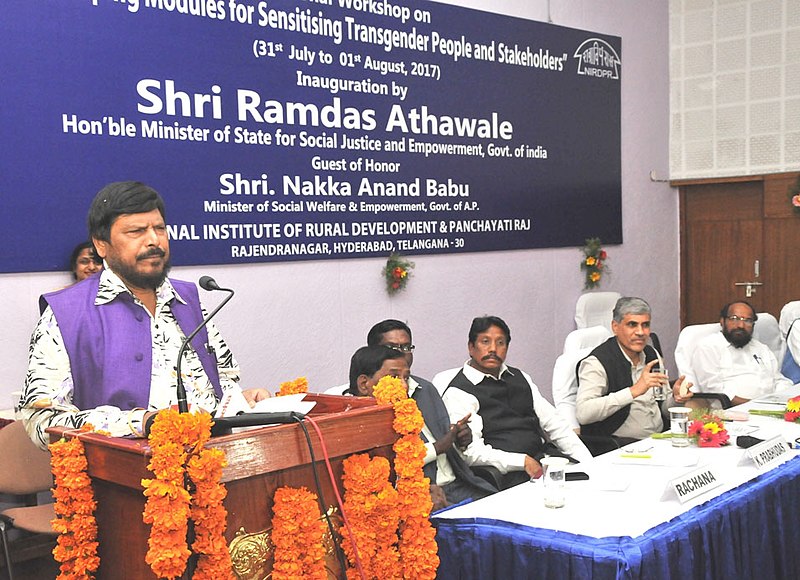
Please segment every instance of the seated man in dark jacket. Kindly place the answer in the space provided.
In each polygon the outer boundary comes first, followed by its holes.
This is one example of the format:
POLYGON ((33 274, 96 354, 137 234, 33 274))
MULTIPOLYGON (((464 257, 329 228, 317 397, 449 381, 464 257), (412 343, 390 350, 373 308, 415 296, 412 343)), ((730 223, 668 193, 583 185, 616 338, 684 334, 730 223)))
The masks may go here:
MULTIPOLYGON (((577 372, 579 385, 576 402, 576 416, 581 426, 581 435, 612 435, 625 438, 640 439, 663 430, 662 410, 654 395, 653 388, 668 383, 668 378, 664 373, 654 371, 654 367, 665 368, 660 354, 647 343, 650 333, 651 309, 642 298, 621 297, 613 310, 612 330, 615 335, 596 348, 578 364, 577 372)), ((684 377, 680 376, 666 396, 665 408, 676 403, 681 404, 692 396, 687 391, 691 384, 681 393, 684 377)))

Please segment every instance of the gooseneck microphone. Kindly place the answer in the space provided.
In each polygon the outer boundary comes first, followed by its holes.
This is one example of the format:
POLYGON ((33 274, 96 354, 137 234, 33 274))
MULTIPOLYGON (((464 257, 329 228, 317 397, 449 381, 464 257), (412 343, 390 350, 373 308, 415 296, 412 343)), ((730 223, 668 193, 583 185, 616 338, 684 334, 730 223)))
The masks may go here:
POLYGON ((220 290, 230 293, 210 314, 206 316, 194 331, 184 338, 179 351, 176 364, 177 382, 177 388, 176 386, 179 413, 184 413, 188 412, 187 397, 181 372, 181 363, 187 348, 191 341, 209 322, 217 313, 234 295, 234 290, 220 287, 212 277, 208 276, 202 276, 199 280, 200 287, 208 291, 220 290))

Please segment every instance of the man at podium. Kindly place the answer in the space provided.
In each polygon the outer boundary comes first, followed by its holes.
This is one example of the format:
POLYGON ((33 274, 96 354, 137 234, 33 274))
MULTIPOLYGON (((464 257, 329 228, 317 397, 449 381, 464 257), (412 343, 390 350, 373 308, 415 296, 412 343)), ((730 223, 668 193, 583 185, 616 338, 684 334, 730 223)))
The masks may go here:
MULTIPOLYGON (((176 403, 176 363, 183 339, 203 322, 204 313, 195 284, 168 278, 170 255, 163 200, 157 192, 143 183, 130 181, 107 184, 94 198, 88 214, 89 233, 98 256, 104 260, 105 268, 100 275, 40 298, 41 315, 31 339, 28 370, 20 409, 29 437, 42 448, 49 442, 45 429, 54 426, 74 428, 87 423, 114 436, 143 436, 155 413, 176 403)), ((182 374, 189 404, 213 412, 222 394, 231 389, 239 390, 239 365, 213 323, 199 331, 182 361, 182 374)), ((264 389, 243 392, 251 403, 269 395, 264 389)))

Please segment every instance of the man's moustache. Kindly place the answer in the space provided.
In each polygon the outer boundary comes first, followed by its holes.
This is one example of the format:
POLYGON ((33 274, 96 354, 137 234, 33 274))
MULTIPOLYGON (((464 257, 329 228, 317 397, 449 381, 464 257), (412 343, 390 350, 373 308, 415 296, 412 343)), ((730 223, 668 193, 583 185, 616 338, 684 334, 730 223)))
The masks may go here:
POLYGON ((482 360, 489 360, 491 359, 498 360, 499 362, 500 358, 495 355, 490 354, 483 357, 482 360))
POLYGON ((149 250, 147 253, 138 256, 136 260, 142 260, 147 259, 153 257, 165 257, 165 251, 160 249, 149 250))

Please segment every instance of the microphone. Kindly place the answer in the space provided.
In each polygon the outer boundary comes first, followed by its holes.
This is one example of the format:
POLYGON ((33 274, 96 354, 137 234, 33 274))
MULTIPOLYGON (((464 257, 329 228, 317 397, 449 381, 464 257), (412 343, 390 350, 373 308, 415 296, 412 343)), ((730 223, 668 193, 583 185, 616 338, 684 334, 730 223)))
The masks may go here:
POLYGON ((756 437, 750 436, 737 436, 736 443, 738 447, 746 449, 764 441, 764 440, 756 437))
POLYGON ((184 413, 188 412, 187 396, 183 382, 181 371, 181 363, 186 350, 191 341, 209 322, 226 303, 233 297, 234 293, 233 289, 221 288, 211 276, 202 276, 199 281, 199 285, 206 291, 221 290, 230 293, 210 314, 206 316, 194 331, 184 338, 179 351, 176 364, 177 382, 176 386, 178 407, 180 413, 184 413))

